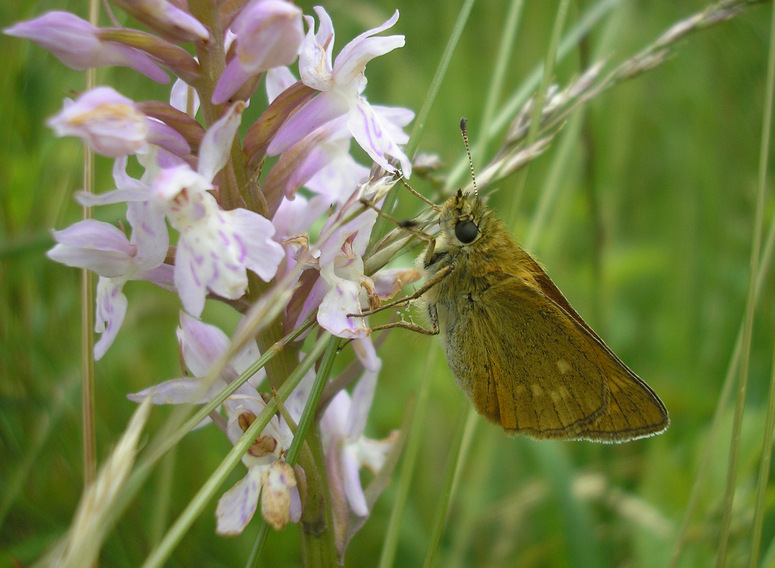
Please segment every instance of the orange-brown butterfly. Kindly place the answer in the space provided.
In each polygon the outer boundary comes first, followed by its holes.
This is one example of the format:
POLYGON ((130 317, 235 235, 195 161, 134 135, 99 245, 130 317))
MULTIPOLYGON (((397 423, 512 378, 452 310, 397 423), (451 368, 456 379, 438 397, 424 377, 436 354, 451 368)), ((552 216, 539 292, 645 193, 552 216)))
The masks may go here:
MULTIPOLYGON (((440 230, 418 262, 426 277, 426 284, 406 301, 419 296, 426 306, 432 329, 426 331, 411 322, 397 322, 375 328, 399 326, 434 334, 441 332, 448 365, 478 413, 512 433, 543 439, 587 440, 599 442, 622 442, 662 433, 669 425, 667 410, 655 392, 620 360, 574 310, 538 263, 513 241, 507 230, 476 192, 466 193, 459 191, 441 206, 433 206, 439 213, 440 230)), ((464 118, 460 125, 468 149, 464 118)))

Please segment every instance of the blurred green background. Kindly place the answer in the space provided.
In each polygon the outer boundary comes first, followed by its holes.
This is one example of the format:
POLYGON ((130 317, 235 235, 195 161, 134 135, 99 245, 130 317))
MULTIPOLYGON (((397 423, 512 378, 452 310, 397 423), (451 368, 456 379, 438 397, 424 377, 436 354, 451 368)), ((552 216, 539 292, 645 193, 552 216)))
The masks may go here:
MULTIPOLYGON (((618 355, 654 388, 671 412, 672 426, 665 435, 620 446, 543 442, 509 437, 481 420, 450 511, 436 564, 447 566, 668 566, 701 463, 746 304, 763 109, 771 6, 767 5, 685 39, 666 64, 601 96, 586 107, 569 166, 562 171, 558 194, 532 248, 567 299, 618 355)), ((0 36, 5 69, 0 74, 0 170, 5 180, 0 195, 0 350, 0 564, 33 562, 68 526, 82 487, 79 367, 79 272, 46 260, 51 228, 63 228, 79 218, 80 210, 70 197, 81 185, 81 145, 76 139, 56 140, 43 121, 60 109, 62 98, 83 89, 84 76, 63 67, 44 50, 19 39, 0 36)), ((449 372, 437 340, 394 331, 379 351, 384 363, 367 433, 379 439, 400 426, 407 402, 427 372, 433 374, 419 463, 402 523, 396 565, 416 566, 424 560, 452 436, 467 404, 449 372)), ((458 2, 374 1, 359 3, 336 0, 325 4, 337 30, 335 53, 355 35, 382 22, 398 7, 402 16, 391 32, 405 34, 407 46, 369 64, 366 95, 372 103, 419 109, 457 16, 458 2)), ((114 346, 97 366, 97 442, 100 459, 107 455, 135 407, 124 395, 180 374, 175 337, 178 306, 167 293, 132 282, 125 289, 130 301, 128 316, 114 346)), ((420 151, 438 153, 448 168, 464 156, 457 120, 466 115, 472 138, 480 131, 484 91, 492 76, 507 2, 489 1, 476 4, 420 140, 420 151)), ((175 485, 165 488, 153 477, 106 544, 101 563, 118 567, 139 565, 158 538, 166 519, 175 517, 232 446, 214 427, 189 434, 163 467, 172 468, 175 485), (170 510, 158 512, 159 491, 172 491, 170 510)), ((773 278, 767 277, 757 306, 728 565, 746 566, 775 337, 773 278)), ((589 64, 602 45, 613 63, 623 61, 656 39, 670 25, 707 5, 703 1, 616 1, 583 43, 559 64, 555 77, 562 86, 589 64)), ((732 408, 726 408, 700 488, 679 566, 707 566, 715 561, 727 464, 732 408)), ((240 538, 214 536, 214 502, 176 551, 168 566, 244 566, 258 525, 255 520, 240 538)), ((502 97, 516 90, 545 55, 559 1, 526 2, 502 97)), ((376 566, 395 492, 395 483, 381 496, 370 519, 348 549, 347 566, 376 566)), ((564 132, 531 167, 514 236, 526 240, 564 132)), ((166 90, 124 69, 99 70, 97 80, 137 99, 166 98, 166 90)), ((300 566, 297 529, 290 527, 269 537, 264 556, 266 566, 300 566)), ((86 15, 86 2, 47 2, 0 5, 2 27, 56 8, 86 15)), ((775 565, 775 493, 768 489, 762 565, 775 565)), ((507 215, 514 181, 501 180, 490 202, 507 215)), ((110 161, 98 159, 97 190, 111 189, 110 161)), ((566 28, 600 2, 573 1, 566 28)), ((223 312, 212 308, 210 321, 229 327, 235 323, 223 312)), ((410 216, 418 210, 417 202, 401 197, 400 214, 410 216)), ((771 190, 764 209, 765 231, 774 217, 771 190)), ((474 158, 480 169, 499 143, 497 135, 485 157, 474 158)), ((114 221, 122 212, 103 208, 99 218, 114 221)), ((148 428, 152 432, 168 409, 157 409, 148 428)), ((418 180, 415 188, 430 196, 431 187, 418 180)), ((314 4, 299 2, 307 15, 314 4)), ((239 467, 231 483, 244 475, 239 467)))

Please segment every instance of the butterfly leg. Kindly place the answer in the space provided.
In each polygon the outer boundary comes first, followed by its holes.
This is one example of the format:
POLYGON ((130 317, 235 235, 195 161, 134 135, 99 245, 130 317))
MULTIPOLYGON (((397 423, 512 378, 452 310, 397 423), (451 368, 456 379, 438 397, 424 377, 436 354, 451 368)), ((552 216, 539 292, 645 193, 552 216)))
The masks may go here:
POLYGON ((360 313, 349 313, 346 317, 364 317, 388 309, 398 306, 405 305, 420 297, 426 292, 438 283, 450 273, 453 267, 449 265, 440 270, 437 274, 414 293, 409 296, 393 301, 371 310, 365 310, 360 313))
POLYGON ((371 328, 371 332, 393 328, 401 328, 405 329, 426 335, 439 335, 439 326, 435 303, 428 306, 428 312, 431 325, 430 329, 424 327, 414 323, 402 320, 377 326, 371 328))

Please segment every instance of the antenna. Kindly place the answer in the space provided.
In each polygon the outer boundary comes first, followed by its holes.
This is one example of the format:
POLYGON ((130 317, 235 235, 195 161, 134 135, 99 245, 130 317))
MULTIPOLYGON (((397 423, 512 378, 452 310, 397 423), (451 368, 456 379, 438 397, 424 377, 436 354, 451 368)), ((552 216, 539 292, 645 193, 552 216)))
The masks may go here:
POLYGON ((460 121, 460 128, 463 140, 467 154, 471 173, 472 180, 472 184, 474 191, 475 196, 478 197, 478 189, 476 183, 472 158, 469 143, 467 129, 467 120, 464 116, 460 121))

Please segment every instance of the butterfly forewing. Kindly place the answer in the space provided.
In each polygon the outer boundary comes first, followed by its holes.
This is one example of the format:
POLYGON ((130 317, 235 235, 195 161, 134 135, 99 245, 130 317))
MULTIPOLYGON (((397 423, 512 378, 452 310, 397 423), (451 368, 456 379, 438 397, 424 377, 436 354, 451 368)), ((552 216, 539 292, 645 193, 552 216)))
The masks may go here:
MULTIPOLYGON (((617 359, 610 356, 602 361, 607 378, 606 385, 609 392, 607 410, 597 421, 585 429, 582 438, 599 441, 620 442, 653 435, 664 431, 669 425, 668 413, 661 401, 649 386, 617 359)), ((611 355, 610 350, 605 349, 611 355)))
POLYGON ((478 295, 470 295, 465 310, 458 301, 456 317, 446 319, 444 301, 437 304, 440 319, 448 321, 445 345, 450 367, 480 413, 510 432, 524 434, 537 438, 572 439, 591 439, 599 441, 622 441, 655 433, 666 427, 666 414, 656 395, 610 352, 601 341, 540 290, 521 278, 504 274, 501 279, 478 295), (473 335, 478 338, 472 352, 470 339, 473 335))
POLYGON ((537 287, 547 300, 554 303, 574 321, 581 330, 588 333, 591 349, 599 354, 598 359, 606 380, 608 407, 599 420, 592 423, 584 430, 585 434, 582 438, 598 441, 620 442, 653 435, 664 431, 669 425, 668 413, 662 402, 653 390, 616 356, 613 352, 570 305, 563 295, 534 259, 528 255, 528 269, 537 287))
MULTIPOLYGON (((575 324, 549 301, 536 301, 540 293, 518 278, 504 274, 502 279, 478 295, 470 294, 467 309, 460 309, 447 327, 446 352, 451 369, 479 412, 508 431, 540 438, 573 438, 591 421, 595 420, 604 409, 606 400, 604 379, 596 362, 588 360, 585 350, 587 346, 574 337, 575 324), (559 348, 566 356, 559 358, 549 354, 559 348), (477 338, 472 350, 471 336, 477 338), (546 329, 551 329, 553 335, 546 334, 546 329)), ((440 319, 444 320, 443 302, 438 305, 440 319)))

